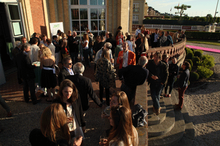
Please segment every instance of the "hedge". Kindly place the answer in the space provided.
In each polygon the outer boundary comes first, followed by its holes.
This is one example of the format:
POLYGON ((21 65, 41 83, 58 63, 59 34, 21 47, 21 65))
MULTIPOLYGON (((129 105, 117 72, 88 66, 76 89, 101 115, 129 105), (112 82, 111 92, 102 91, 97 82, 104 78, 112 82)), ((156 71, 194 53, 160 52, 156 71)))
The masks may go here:
POLYGON ((198 66, 197 71, 197 72, 201 78, 209 78, 213 73, 213 71, 203 66, 198 66))
POLYGON ((190 72, 190 81, 197 81, 199 78, 199 74, 196 72, 190 72))
POLYGON ((220 40, 220 33, 216 33, 206 32, 193 32, 187 31, 185 32, 187 39, 192 39, 207 40, 220 40))

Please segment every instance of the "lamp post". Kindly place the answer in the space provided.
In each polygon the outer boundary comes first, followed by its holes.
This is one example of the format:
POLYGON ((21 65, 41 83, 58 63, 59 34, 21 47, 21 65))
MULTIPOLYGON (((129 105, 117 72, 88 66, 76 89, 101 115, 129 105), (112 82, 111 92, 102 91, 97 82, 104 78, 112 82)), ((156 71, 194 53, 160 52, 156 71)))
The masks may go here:
POLYGON ((218 12, 217 11, 219 0, 217 0, 216 10, 215 11, 214 17, 214 21, 215 23, 216 15, 218 12))

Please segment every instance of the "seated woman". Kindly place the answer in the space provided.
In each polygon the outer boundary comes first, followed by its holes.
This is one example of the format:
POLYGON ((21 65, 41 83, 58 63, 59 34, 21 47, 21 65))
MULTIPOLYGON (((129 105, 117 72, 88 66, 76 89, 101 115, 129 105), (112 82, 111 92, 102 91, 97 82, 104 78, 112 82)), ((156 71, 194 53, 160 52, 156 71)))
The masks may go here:
MULTIPOLYGON (((40 123, 41 129, 33 129, 30 134, 29 136, 29 140, 32 146, 57 146, 55 145, 64 146, 69 146, 70 144, 70 133, 67 124, 67 118, 62 106, 61 105, 57 103, 53 103, 44 110, 41 116, 41 121, 40 123)), ((82 137, 81 137, 77 140, 73 142, 73 146, 80 146, 82 141, 82 137)))
POLYGON ((121 106, 114 106, 111 108, 110 119, 110 123, 113 127, 108 138, 99 143, 100 145, 105 146, 138 146, 139 143, 137 130, 135 128, 132 124, 131 111, 131 110, 125 107, 121 106))
POLYGON ((78 91, 76 87, 73 82, 68 79, 66 79, 62 81, 58 92, 58 97, 54 102, 60 103, 62 105, 65 112, 66 113, 69 124, 68 125, 71 136, 71 138, 80 136, 84 137, 85 123, 83 116, 83 112, 81 102, 81 100, 79 96, 78 91))

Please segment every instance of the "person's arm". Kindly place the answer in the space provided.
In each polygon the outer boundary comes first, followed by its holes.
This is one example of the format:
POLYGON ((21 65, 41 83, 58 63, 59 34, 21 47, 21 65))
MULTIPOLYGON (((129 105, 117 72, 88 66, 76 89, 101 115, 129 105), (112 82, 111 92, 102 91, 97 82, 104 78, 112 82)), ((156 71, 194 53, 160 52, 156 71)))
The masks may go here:
POLYGON ((136 57, 135 53, 132 52, 133 55, 132 56, 133 60, 132 58, 132 65, 136 65, 136 57))
POLYGON ((123 51, 122 53, 120 52, 119 52, 117 60, 117 64, 120 64, 123 60, 123 51), (122 54, 122 55, 121 56, 121 54, 122 54))
POLYGON ((30 69, 34 69, 35 67, 35 65, 32 65, 31 61, 27 55, 25 58, 26 67, 30 69))
POLYGON ((124 68, 122 68, 118 70, 118 75, 120 80, 124 79, 123 78, 123 74, 127 72, 128 70, 128 68, 126 67, 124 68))
POLYGON ((161 84, 165 84, 166 80, 167 81, 169 73, 168 68, 166 65, 166 64, 163 65, 163 69, 164 71, 163 76, 161 80, 162 80, 161 84))

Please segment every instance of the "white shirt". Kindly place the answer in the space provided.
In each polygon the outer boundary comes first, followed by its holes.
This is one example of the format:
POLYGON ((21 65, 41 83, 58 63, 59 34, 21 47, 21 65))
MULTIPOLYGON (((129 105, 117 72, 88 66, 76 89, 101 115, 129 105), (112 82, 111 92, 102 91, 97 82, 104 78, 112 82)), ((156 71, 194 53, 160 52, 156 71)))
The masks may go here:
POLYGON ((30 46, 32 47, 29 49, 31 49, 29 54, 30 56, 31 61, 32 63, 38 61, 38 53, 40 49, 37 45, 38 44, 34 44, 30 46))
POLYGON ((133 52, 134 52, 133 49, 133 45, 131 41, 126 41, 128 44, 128 49, 133 52))
POLYGON ((44 44, 47 48, 48 46, 48 44, 46 42, 45 44, 43 40, 41 40, 40 43, 44 44))
POLYGON ((123 52, 123 62, 122 67, 127 67, 128 65, 128 53, 129 51, 125 52, 123 52))
POLYGON ((139 29, 136 29, 135 34, 137 37, 140 32, 141 34, 141 29, 137 28, 139 29))
POLYGON ((90 41, 86 40, 82 43, 85 44, 86 41, 87 43, 87 45, 82 49, 88 49, 89 47, 89 42, 90 41))
POLYGON ((48 45, 48 47, 51 51, 53 56, 55 57, 55 47, 52 43, 48 45))

